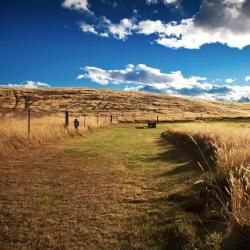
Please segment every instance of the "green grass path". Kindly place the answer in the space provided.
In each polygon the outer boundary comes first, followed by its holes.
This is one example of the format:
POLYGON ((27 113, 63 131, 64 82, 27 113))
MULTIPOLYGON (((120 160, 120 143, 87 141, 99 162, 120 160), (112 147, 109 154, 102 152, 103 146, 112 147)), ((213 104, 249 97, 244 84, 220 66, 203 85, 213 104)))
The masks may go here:
POLYGON ((61 142, 56 145, 49 145, 45 147, 13 156, 12 159, 5 159, 4 164, 0 171, 1 198, 2 202, 1 211, 1 249, 131 249, 194 249, 197 239, 195 230, 192 222, 196 219, 194 215, 185 212, 177 203, 170 200, 168 196, 178 193, 185 193, 187 188, 194 182, 197 174, 187 163, 188 159, 184 157, 172 146, 161 139, 160 134, 167 129, 169 125, 160 124, 157 129, 138 128, 134 125, 129 125, 97 130, 93 133, 61 142))

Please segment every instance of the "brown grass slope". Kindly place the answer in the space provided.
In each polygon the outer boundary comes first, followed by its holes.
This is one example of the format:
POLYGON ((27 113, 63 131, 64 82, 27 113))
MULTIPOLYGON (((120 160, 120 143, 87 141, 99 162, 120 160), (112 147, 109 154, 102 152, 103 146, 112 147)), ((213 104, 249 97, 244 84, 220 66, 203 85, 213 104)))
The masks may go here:
POLYGON ((199 230, 202 225, 199 217, 185 210, 181 202, 185 203, 193 192, 189 189, 200 173, 188 163, 190 159, 177 151, 174 147, 161 139, 159 135, 172 125, 161 124, 155 129, 135 129, 134 125, 122 125, 111 128, 101 129, 90 135, 61 141, 41 147, 34 147, 30 150, 25 150, 20 154, 16 153, 2 158, 2 165, 0 169, 0 198, 1 202, 0 211, 0 249, 63 249, 76 249, 97 250, 101 249, 116 250, 157 250, 170 249, 176 250, 211 249, 216 250, 220 239, 216 234, 199 230), (181 194, 181 201, 175 202, 169 198, 181 194))
POLYGON ((143 116, 158 115, 166 116, 170 118, 189 118, 200 117, 202 112, 203 117, 235 117, 239 116, 246 117, 250 116, 250 104, 246 103, 225 103, 206 101, 195 99, 174 97, 166 95, 147 93, 141 93, 124 91, 77 88, 59 88, 37 89, 0 88, 0 111, 2 114, 14 111, 19 113, 26 110, 29 106, 35 112, 42 115, 55 114, 68 110, 73 113, 80 114, 118 114, 125 117, 139 115, 143 116))

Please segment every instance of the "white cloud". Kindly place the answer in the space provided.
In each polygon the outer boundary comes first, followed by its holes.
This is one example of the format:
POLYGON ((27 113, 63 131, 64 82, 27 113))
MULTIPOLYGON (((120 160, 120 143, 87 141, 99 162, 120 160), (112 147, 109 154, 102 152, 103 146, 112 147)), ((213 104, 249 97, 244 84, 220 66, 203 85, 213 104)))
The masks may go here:
POLYGON ((246 76, 245 79, 246 82, 250 81, 250 76, 246 76))
POLYGON ((120 20, 120 23, 116 24, 112 23, 111 21, 107 20, 107 28, 110 34, 112 34, 115 38, 123 40, 127 38, 127 36, 132 34, 132 30, 136 28, 135 24, 134 26, 134 21, 126 18, 120 20))
POLYGON ((146 3, 147 5, 156 4, 158 3, 158 0, 146 0, 146 3))
POLYGON ((173 48, 178 49, 176 48, 198 49, 205 44, 219 43, 227 45, 227 46, 241 49, 250 44, 250 32, 246 32, 237 34, 234 32, 222 27, 217 29, 208 29, 201 27, 197 26, 194 22, 193 18, 189 19, 184 19, 179 23, 173 22, 165 24, 160 21, 148 21, 150 20, 140 22, 138 28, 138 33, 146 35, 155 34, 159 36, 156 40, 157 43, 166 47, 173 48))
POLYGON ((79 80, 84 78, 88 78, 92 81, 99 84, 105 85, 109 84, 109 76, 108 72, 99 68, 95 67, 88 67, 90 66, 84 68, 84 70, 88 73, 82 74, 81 74, 76 78, 79 80))
POLYGON ((8 87, 23 88, 38 88, 49 87, 51 86, 45 83, 40 82, 36 82, 29 80, 27 81, 22 83, 14 84, 0 85, 2 87, 8 87))
POLYGON ((167 27, 159 20, 154 21, 148 20, 143 20, 145 21, 140 21, 137 26, 137 31, 139 34, 150 35, 156 33, 163 34, 167 32, 167 27))
POLYGON ((80 74, 76 79, 89 79, 93 82, 104 85, 113 84, 123 84, 127 85, 126 90, 141 91, 147 91, 168 94, 178 96, 191 96, 204 99, 224 101, 250 101, 250 86, 240 86, 224 85, 212 84, 207 81, 207 78, 198 76, 185 77, 180 70, 167 73, 162 73, 159 69, 150 67, 144 64, 132 65, 134 64, 128 64, 125 69, 115 70, 105 70, 100 68, 87 66, 88 67, 83 68, 85 74, 80 74))
MULTIPOLYGON (((199 49, 202 45, 206 44, 219 43, 227 45, 227 46, 241 49, 250 44, 250 30, 247 28, 250 24, 250 17, 249 13, 250 7, 250 0, 241 0, 237 1, 233 0, 203 0, 201 6, 200 11, 193 17, 188 19, 184 19, 177 23, 176 22, 164 23, 159 20, 156 26, 155 21, 151 21, 151 27, 155 25, 156 29, 149 34, 155 34, 157 35, 156 42, 161 45, 171 48, 178 48, 199 49), (161 29, 159 32, 159 25, 161 29)), ((148 35, 149 33, 148 28, 139 24, 139 33, 148 35)))
POLYGON ((236 81, 236 79, 228 78, 229 79, 225 79, 225 81, 226 83, 230 84, 236 81))
POLYGON ((164 2, 164 4, 174 4, 178 2, 178 0, 163 0, 164 2))
POLYGON ((81 22, 80 25, 81 30, 84 32, 88 33, 92 33, 98 35, 98 32, 96 31, 94 26, 92 25, 86 24, 85 22, 81 22))
POLYGON ((109 37, 109 34, 106 32, 102 33, 99 33, 99 36, 107 38, 109 37))
POLYGON ((112 83, 113 84, 145 84, 155 86, 159 88, 169 87, 169 85, 182 88, 184 86, 191 86, 198 81, 203 81, 207 79, 205 78, 193 76, 189 78, 184 78, 181 72, 177 71, 168 73, 163 73, 158 69, 149 67, 144 64, 132 65, 134 64, 129 64, 125 69, 119 70, 105 70, 95 67, 90 67, 88 66, 82 69, 87 73, 81 74, 76 78, 79 79, 87 78, 94 82, 105 85, 112 83))
POLYGON ((80 10, 84 11, 91 12, 88 7, 88 0, 64 0, 64 1, 62 5, 63 7, 76 10, 80 10))
MULTIPOLYGON (((145 20, 137 21, 133 19, 129 19, 125 18, 116 24, 113 23, 104 16, 100 22, 91 28, 97 32, 91 32, 91 33, 100 35, 104 33, 109 35, 107 37, 114 37, 118 39, 125 40, 128 36, 136 34, 145 35, 155 35, 154 41, 163 46, 176 49, 180 48, 197 49, 206 44, 212 44, 219 43, 229 47, 242 49, 250 44, 250 31, 248 28, 250 25, 250 0, 203 0, 201 4, 200 11, 194 16, 190 18, 184 19, 178 22, 173 21, 166 23, 160 20, 145 20)), ((168 4, 179 3, 176 0, 165 0, 163 1, 168 4)), ((157 3, 157 0, 146 0, 146 3, 150 4, 157 3)), ((85 32, 89 32, 88 28, 85 32)))
POLYGON ((83 32, 90 33, 101 36, 102 37, 113 37, 117 39, 124 40, 126 40, 128 36, 132 35, 133 32, 137 27, 135 23, 134 19, 126 19, 128 18, 121 19, 119 23, 114 23, 105 17, 101 17, 96 25, 91 25, 84 22, 80 22, 80 27, 83 32))
POLYGON ((178 0, 146 0, 146 4, 151 5, 152 4, 156 4, 160 2, 160 1, 167 5, 171 4, 175 4, 178 3, 178 0))

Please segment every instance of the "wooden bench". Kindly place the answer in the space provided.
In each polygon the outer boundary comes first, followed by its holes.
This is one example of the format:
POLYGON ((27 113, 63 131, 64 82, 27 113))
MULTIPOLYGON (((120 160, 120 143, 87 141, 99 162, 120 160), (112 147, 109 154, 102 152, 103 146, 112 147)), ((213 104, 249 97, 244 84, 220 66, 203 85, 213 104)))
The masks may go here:
POLYGON ((156 128, 156 121, 149 121, 148 124, 148 128, 156 128))

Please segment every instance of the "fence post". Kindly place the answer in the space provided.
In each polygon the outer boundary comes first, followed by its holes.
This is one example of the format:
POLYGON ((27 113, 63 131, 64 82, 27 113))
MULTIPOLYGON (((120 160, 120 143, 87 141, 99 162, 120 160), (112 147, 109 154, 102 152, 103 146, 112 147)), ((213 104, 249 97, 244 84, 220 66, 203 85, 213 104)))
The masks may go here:
POLYGON ((84 127, 86 127, 86 115, 84 115, 84 127))
POLYGON ((68 128, 69 124, 69 111, 65 111, 65 128, 68 128))
POLYGON ((159 116, 157 116, 157 122, 159 122, 159 116))
POLYGON ((28 137, 30 138, 31 124, 30 119, 31 121, 31 110, 29 107, 28 112, 28 137))
POLYGON ((113 122, 113 115, 111 114, 110 119, 111 125, 113 122))
POLYGON ((99 116, 98 115, 96 116, 97 120, 97 126, 99 123, 99 116))

